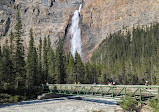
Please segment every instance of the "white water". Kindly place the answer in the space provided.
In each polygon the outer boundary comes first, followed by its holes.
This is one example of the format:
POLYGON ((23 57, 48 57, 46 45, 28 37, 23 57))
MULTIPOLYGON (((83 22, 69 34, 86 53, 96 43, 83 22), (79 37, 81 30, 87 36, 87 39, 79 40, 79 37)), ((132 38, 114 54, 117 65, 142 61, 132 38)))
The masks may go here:
POLYGON ((82 3, 79 8, 80 9, 75 11, 73 16, 72 19, 71 34, 71 39, 72 37, 71 44, 71 52, 74 58, 75 58, 75 55, 77 51, 80 56, 81 56, 82 51, 82 47, 80 46, 82 46, 81 35, 81 30, 79 26, 80 14, 81 9, 82 7, 82 3))

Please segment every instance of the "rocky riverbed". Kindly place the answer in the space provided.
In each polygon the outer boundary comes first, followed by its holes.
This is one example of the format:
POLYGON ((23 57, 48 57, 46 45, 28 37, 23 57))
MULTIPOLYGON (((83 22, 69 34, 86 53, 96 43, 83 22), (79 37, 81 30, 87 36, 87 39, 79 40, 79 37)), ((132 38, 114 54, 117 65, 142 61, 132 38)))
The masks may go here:
POLYGON ((118 108, 120 108, 114 100, 97 99, 93 98, 83 98, 80 100, 74 99, 76 98, 68 97, 64 97, 62 98, 49 99, 41 100, 35 100, 22 102, 15 104, 11 104, 0 106, 0 112, 90 112, 102 110, 104 112, 113 112, 118 108))

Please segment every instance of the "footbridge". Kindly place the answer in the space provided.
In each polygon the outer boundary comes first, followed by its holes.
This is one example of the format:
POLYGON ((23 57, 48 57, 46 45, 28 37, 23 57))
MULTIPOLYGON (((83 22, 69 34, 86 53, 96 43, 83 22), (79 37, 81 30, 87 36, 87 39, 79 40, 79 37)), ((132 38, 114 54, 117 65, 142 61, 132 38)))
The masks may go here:
POLYGON ((105 98, 108 99, 112 98, 118 100, 123 97, 127 95, 128 95, 135 98, 138 102, 143 103, 148 101, 157 99, 159 96, 159 86, 150 86, 134 85, 130 86, 122 85, 111 86, 103 85, 87 85, 81 84, 77 85, 59 84, 49 84, 49 91, 52 93, 60 94, 73 95, 87 97, 105 98))

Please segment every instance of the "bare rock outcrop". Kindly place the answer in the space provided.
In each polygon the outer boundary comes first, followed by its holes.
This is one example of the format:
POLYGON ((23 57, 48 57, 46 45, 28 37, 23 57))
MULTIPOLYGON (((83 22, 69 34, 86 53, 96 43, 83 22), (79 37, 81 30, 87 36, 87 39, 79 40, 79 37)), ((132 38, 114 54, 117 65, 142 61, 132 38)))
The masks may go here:
POLYGON ((35 39, 37 43, 40 37, 43 39, 44 37, 48 37, 51 39, 53 47, 55 48, 58 40, 58 37, 64 37, 68 23, 74 11, 74 10, 78 9, 80 3, 81 5, 82 1, 83 0, 22 0, 17 0, 11 4, 8 4, 8 2, 2 3, 0 5, 1 9, 0 10, 0 26, 1 30, 0 31, 0 35, 3 36, 8 35, 11 30, 15 31, 14 30, 16 19, 17 10, 19 9, 20 10, 23 26, 23 38, 26 46, 28 45, 29 37, 29 32, 30 28, 32 28, 34 32, 35 39))
POLYGON ((147 25, 159 21, 159 0, 85 0, 85 4, 84 5, 81 13, 82 19, 82 26, 83 50, 85 59, 90 58, 92 53, 94 49, 98 47, 98 46, 102 41, 108 35, 124 28, 134 27, 132 26, 135 25, 147 25))

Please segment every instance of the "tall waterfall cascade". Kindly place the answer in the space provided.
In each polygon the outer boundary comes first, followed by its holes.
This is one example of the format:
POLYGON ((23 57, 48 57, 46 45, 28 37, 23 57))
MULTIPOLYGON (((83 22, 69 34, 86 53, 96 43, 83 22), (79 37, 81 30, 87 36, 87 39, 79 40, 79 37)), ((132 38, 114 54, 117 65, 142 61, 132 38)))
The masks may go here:
POLYGON ((77 51, 78 53, 81 57, 82 51, 82 45, 81 34, 81 30, 79 26, 80 15, 81 7, 82 9, 82 5, 81 3, 79 9, 75 11, 73 16, 72 19, 71 34, 71 39, 72 37, 71 42, 71 54, 72 54, 74 59, 75 59, 75 55, 77 51))

